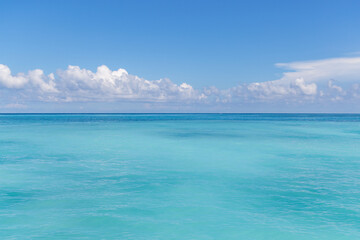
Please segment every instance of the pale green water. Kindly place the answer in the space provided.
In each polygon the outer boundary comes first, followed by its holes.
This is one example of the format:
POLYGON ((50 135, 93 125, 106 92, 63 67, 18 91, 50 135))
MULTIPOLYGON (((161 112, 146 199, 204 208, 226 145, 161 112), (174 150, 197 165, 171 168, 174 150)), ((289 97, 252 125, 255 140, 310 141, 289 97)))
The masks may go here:
POLYGON ((0 115, 0 239, 193 239, 278 239, 282 240, 303 239, 360 239, 360 115, 295 115, 257 114, 182 114, 120 115, 0 115))

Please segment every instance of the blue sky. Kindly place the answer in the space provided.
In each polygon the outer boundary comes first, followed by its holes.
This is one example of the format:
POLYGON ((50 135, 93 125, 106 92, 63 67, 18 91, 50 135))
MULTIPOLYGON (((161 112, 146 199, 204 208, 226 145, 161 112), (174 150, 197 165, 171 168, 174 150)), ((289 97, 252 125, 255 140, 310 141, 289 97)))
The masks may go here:
POLYGON ((353 107, 358 102, 357 91, 360 48, 360 1, 135 1, 0 1, 0 63, 3 67, 0 73, 0 112, 40 111, 91 112, 96 111, 119 112, 125 111, 226 112, 261 111, 284 112, 317 112, 326 111, 335 112, 360 110, 353 107), (98 67, 105 65, 110 72, 106 75, 96 74, 98 67), (113 75, 119 68, 126 69, 126 76, 113 75), (301 64, 308 64, 306 68, 316 68, 315 72, 305 72, 301 64), (68 65, 79 66, 79 70, 69 69, 68 65), (83 72, 90 71, 80 76, 73 71, 83 72), (287 72, 298 72, 289 78, 287 72), (342 66, 334 72, 332 66, 342 66), (42 72, 29 72, 40 68, 42 72), (142 79, 151 83, 143 82, 135 78, 142 79))

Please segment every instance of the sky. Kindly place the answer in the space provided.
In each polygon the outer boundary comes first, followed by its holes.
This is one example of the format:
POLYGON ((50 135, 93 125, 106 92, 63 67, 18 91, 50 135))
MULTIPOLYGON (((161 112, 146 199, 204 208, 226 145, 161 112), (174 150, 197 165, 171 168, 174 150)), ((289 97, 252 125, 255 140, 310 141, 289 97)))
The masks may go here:
POLYGON ((360 112, 360 1, 345 0, 341 1, 324 0, 280 1, 255 0, 249 1, 200 1, 196 0, 168 1, 119 1, 80 1, 32 1, 0 0, 0 112, 320 112, 360 112))

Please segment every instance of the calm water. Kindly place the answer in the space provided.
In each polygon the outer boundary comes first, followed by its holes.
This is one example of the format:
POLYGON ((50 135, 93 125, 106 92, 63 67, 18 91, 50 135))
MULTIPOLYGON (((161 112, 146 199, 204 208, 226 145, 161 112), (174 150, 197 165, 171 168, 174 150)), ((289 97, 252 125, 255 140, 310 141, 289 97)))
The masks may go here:
POLYGON ((144 114, 56 115, 0 115, 0 239, 197 239, 247 239, 251 240, 266 239, 292 240, 297 239, 360 239, 360 115, 232 114, 144 114))

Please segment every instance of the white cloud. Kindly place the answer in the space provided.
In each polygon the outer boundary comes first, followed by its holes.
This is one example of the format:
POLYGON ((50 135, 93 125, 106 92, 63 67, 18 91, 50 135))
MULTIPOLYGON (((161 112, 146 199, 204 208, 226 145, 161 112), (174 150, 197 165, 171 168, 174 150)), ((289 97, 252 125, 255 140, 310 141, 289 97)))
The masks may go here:
MULTIPOLYGON (((340 100, 351 97, 344 88, 354 88, 360 81, 360 57, 355 57, 351 58, 338 58, 310 61, 286 63, 280 63, 275 65, 289 70, 284 72, 282 77, 278 80, 259 82, 247 84, 240 84, 237 88, 246 86, 246 91, 242 90, 240 94, 232 94, 232 97, 241 96, 245 99, 254 101, 258 100, 265 101, 297 101, 302 102, 306 100, 314 101, 315 99, 326 98, 340 100), (335 80, 338 84, 333 84, 335 80)), ((353 97, 357 94, 353 92, 353 97)))
POLYGON ((42 70, 38 69, 31 71, 29 71, 28 76, 29 79, 31 84, 36 88, 45 93, 55 93, 59 92, 56 88, 55 79, 54 74, 50 74, 47 76, 45 76, 42 70))
POLYGON ((62 101, 66 102, 73 101, 112 101, 118 99, 138 100, 149 101, 194 101, 202 99, 205 95, 195 90, 191 85, 184 83, 178 85, 167 79, 163 79, 151 81, 129 74, 125 69, 119 69, 115 71, 111 71, 108 67, 103 65, 98 67, 96 72, 81 68, 77 66, 70 66, 65 70, 58 70, 56 76, 52 73, 46 76, 42 70, 38 69, 30 71, 26 74, 12 75, 10 69, 4 65, 0 65, 0 82, 3 87, 9 89, 14 88, 18 89, 18 92, 22 90, 27 97, 33 97, 39 100, 46 101, 62 101))
POLYGON ((20 73, 16 75, 12 75, 9 67, 0 63, 0 86, 7 88, 13 88, 17 89, 26 88, 33 88, 37 90, 41 91, 45 93, 58 92, 55 86, 55 81, 54 74, 50 74, 49 76, 45 76, 42 70, 38 69, 33 70, 28 72, 28 74, 20 73))
POLYGON ((12 101, 35 101, 58 102, 119 101, 166 102, 217 104, 229 104, 263 102, 297 102, 302 103, 307 102, 312 103, 318 101, 334 101, 339 102, 351 99, 359 99, 360 93, 360 57, 350 57, 319 60, 276 64, 276 66, 287 69, 281 78, 276 80, 242 84, 228 89, 219 89, 214 86, 202 89, 195 89, 188 83, 177 84, 166 78, 150 81, 128 73, 125 69, 111 70, 105 65, 99 66, 95 72, 75 66, 69 66, 64 70, 59 70, 54 74, 45 75, 43 71, 39 69, 13 75, 8 66, 0 64, 0 94, 5 91, 12 101))
POLYGON ((360 81, 360 57, 354 57, 352 58, 336 58, 320 60, 312 61, 295 62, 287 63, 280 63, 276 64, 276 66, 291 70, 290 72, 285 72, 280 80, 283 81, 291 81, 294 79, 303 78, 307 82, 315 82, 328 81, 332 79, 343 81, 360 81))
POLYGON ((310 95, 316 95, 317 91, 317 85, 314 83, 309 83, 307 84, 303 78, 299 78, 295 80, 295 84, 298 88, 299 87, 303 94, 310 95))
POLYGON ((137 76, 128 74, 127 70, 121 69, 112 72, 107 66, 101 65, 103 66, 98 67, 96 73, 76 66, 70 66, 65 70, 58 70, 59 81, 58 87, 62 91, 63 95, 62 97, 69 97, 75 100, 105 100, 124 99, 137 100, 158 101, 181 100, 194 100, 202 98, 193 88, 191 85, 184 83, 178 85, 172 82, 168 79, 163 79, 152 81, 146 80, 137 76))
POLYGON ((10 68, 8 66, 1 64, 0 65, 0 84, 8 88, 20 88, 24 86, 28 81, 28 79, 22 73, 18 74, 15 76, 12 75, 11 72, 10 68))
POLYGON ((343 87, 342 89, 341 87, 334 84, 332 80, 331 79, 328 83, 328 85, 329 89, 333 89, 340 93, 344 93, 343 87))

